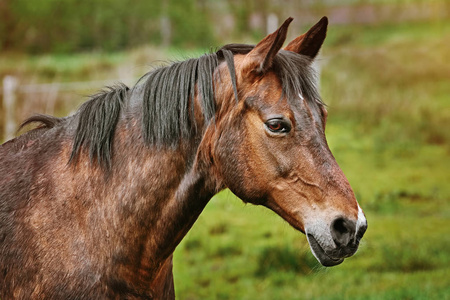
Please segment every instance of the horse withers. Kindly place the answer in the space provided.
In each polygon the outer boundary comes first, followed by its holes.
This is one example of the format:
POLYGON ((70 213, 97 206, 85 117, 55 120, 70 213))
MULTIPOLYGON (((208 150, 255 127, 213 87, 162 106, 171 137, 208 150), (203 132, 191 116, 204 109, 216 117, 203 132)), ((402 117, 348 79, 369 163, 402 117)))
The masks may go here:
POLYGON ((215 193, 227 187, 245 202, 266 206, 307 236, 312 252, 323 266, 334 266, 354 254, 367 227, 367 222, 348 182, 329 150, 325 137, 326 109, 316 89, 312 64, 325 38, 328 21, 324 17, 306 33, 295 39, 282 49, 291 17, 277 30, 255 45, 228 44, 216 52, 156 69, 144 75, 132 89, 122 85, 113 86, 93 96, 73 115, 63 118, 39 115, 30 118, 23 124, 38 123, 38 127, 2 145, 0 151, 0 299, 173 299, 172 253, 215 193))

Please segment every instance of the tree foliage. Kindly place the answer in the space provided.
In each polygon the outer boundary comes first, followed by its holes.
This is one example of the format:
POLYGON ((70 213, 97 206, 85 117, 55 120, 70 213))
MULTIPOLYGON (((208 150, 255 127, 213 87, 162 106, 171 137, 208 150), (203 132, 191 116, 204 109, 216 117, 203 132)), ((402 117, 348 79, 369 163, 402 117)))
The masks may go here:
POLYGON ((173 0, 169 1, 149 0, 144 1, 136 0, 123 1, 117 0, 78 1, 73 0, 1 0, 0 5, 0 50, 17 50, 29 52, 67 52, 96 49, 107 50, 116 50, 147 43, 160 44, 163 39, 163 34, 169 34, 169 43, 179 46, 184 45, 204 46, 213 43, 213 35, 209 25, 207 10, 204 0, 173 0), (162 26, 169 26, 169 31, 163 30, 162 26), (162 18, 167 18, 168 23, 161 22, 162 18))

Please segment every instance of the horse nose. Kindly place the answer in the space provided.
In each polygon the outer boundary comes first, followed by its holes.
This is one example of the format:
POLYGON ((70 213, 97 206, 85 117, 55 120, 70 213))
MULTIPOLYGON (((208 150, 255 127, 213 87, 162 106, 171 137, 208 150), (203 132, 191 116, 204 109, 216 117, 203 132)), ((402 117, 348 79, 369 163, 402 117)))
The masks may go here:
POLYGON ((355 222, 343 217, 339 217, 332 222, 331 227, 331 234, 334 241, 337 247, 346 247, 351 243, 355 241, 356 222, 355 222))

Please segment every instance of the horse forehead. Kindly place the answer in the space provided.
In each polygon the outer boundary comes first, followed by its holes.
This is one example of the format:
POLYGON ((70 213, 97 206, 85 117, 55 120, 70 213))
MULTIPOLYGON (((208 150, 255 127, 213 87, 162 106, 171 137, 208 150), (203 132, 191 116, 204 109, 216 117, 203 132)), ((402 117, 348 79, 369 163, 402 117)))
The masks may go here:
POLYGON ((274 106, 286 101, 281 101, 283 92, 282 91, 282 85, 280 80, 275 73, 271 72, 270 72, 258 77, 252 82, 249 83, 246 94, 249 96, 256 96, 266 105, 274 106))

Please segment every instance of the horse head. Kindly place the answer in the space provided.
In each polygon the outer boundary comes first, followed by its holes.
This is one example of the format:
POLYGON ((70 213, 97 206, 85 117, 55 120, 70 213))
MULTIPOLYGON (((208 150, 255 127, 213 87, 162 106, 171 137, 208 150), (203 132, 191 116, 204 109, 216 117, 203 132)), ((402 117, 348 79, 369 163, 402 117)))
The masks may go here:
POLYGON ((314 74, 311 64, 317 55, 326 36, 327 19, 323 18, 308 31, 295 39, 282 49, 288 26, 292 19, 288 19, 279 29, 262 40, 249 51, 242 51, 234 56, 235 74, 228 74, 225 64, 219 65, 217 77, 224 78, 235 76, 236 92, 231 89, 230 84, 216 87, 216 98, 228 98, 228 102, 217 100, 218 111, 213 124, 209 126, 209 141, 205 147, 216 176, 220 182, 245 202, 262 205, 274 211, 295 228, 306 234, 313 254, 323 266, 339 265, 345 258, 354 254, 367 227, 367 222, 349 183, 329 149, 325 135, 327 111, 315 87, 314 74))

